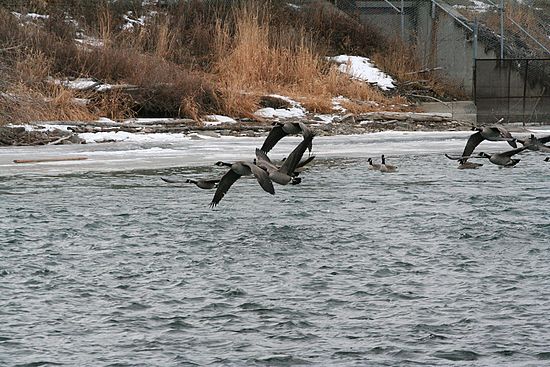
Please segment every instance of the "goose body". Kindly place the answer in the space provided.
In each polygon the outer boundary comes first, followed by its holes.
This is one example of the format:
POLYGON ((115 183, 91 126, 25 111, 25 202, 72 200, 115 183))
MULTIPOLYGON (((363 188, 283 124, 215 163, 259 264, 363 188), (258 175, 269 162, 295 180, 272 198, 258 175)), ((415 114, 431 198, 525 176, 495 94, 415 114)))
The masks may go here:
MULTIPOLYGON (((299 134, 303 134, 304 138, 310 130, 306 125, 300 122, 287 122, 283 123, 279 122, 274 122, 273 127, 268 135, 265 140, 260 150, 267 153, 276 145, 279 140, 288 135, 299 134)), ((308 147, 308 149, 311 153, 312 148, 311 143, 308 147)))
POLYGON ((386 164, 385 157, 383 154, 381 157, 382 162, 380 166, 380 172, 388 173, 392 173, 397 171, 397 166, 386 164))
POLYGON ((226 174, 221 178, 218 184, 217 189, 210 204, 211 208, 217 206, 231 186, 242 176, 254 175, 263 190, 271 194, 275 193, 273 185, 267 173, 259 167, 249 162, 240 161, 233 163, 228 163, 219 161, 215 165, 230 167, 226 174))
POLYGON ((526 149, 527 149, 527 145, 522 147, 518 148, 508 151, 502 153, 498 153, 488 154, 483 152, 479 153, 478 157, 483 158, 488 158, 491 163, 504 167, 512 167, 519 163, 520 159, 511 158, 512 156, 526 149))
POLYGON ((544 144, 550 141, 550 135, 541 138, 537 138, 534 134, 531 134, 527 139, 521 140, 517 139, 522 145, 527 147, 527 149, 535 151, 539 151, 547 153, 550 152, 550 147, 544 144))
POLYGON ((478 131, 471 135, 468 140, 462 154, 463 157, 470 156, 474 150, 481 142, 485 140, 494 141, 507 141, 513 148, 517 148, 516 140, 505 128, 498 126, 493 126, 491 127, 477 127, 472 129, 478 131))
POLYGON ((367 161, 369 163, 368 168, 370 170, 380 170, 381 166, 381 164, 375 163, 372 162, 372 158, 368 158, 367 161))
POLYGON ((296 184, 301 182, 301 179, 296 178, 296 171, 306 149, 311 146, 314 135, 312 131, 308 129, 304 133, 304 138, 293 151, 289 154, 280 167, 276 166, 270 159, 264 151, 260 149, 256 149, 256 164, 261 168, 265 170, 272 181, 282 185, 286 185, 290 183, 296 184))

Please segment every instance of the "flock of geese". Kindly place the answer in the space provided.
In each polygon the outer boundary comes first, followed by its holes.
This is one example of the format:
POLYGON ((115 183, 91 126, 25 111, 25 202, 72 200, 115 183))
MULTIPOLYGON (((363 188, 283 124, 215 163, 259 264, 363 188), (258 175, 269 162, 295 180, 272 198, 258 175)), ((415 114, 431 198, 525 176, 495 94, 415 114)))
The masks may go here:
MULTIPOLYGON (((550 147, 544 144, 550 141, 550 135, 545 137, 537 138, 533 133, 525 139, 519 139, 512 136, 510 132, 501 126, 488 126, 484 127, 475 127, 471 129, 477 131, 468 138, 468 140, 461 156, 455 157, 445 154, 447 158, 457 160, 459 164, 458 169, 476 169, 484 164, 467 161, 473 158, 487 158, 492 163, 501 167, 512 167, 519 163, 520 159, 511 157, 526 150, 536 151, 546 153, 550 153, 550 147), (476 155, 472 155, 476 147, 485 140, 492 141, 506 141, 513 149, 503 152, 489 154, 482 151, 476 155), (517 147, 518 142, 523 146, 517 147)), ((550 161, 549 157, 545 157, 544 161, 550 161)))
MULTIPOLYGON (((233 184, 243 176, 254 176, 263 190, 273 195, 275 191, 273 183, 284 185, 295 185, 301 183, 300 173, 304 171, 304 167, 316 157, 311 155, 314 132, 304 124, 299 122, 274 122, 273 127, 264 142, 261 148, 255 150, 255 158, 251 161, 238 161, 230 163, 219 161, 214 164, 217 166, 230 168, 220 179, 187 179, 182 181, 161 177, 166 183, 188 183, 193 184, 202 189, 216 189, 213 199, 210 203, 210 207, 217 206, 233 184), (278 164, 274 163, 268 156, 269 152, 284 136, 302 133, 303 139, 286 158, 278 164), (302 159, 306 150, 310 151, 307 159, 302 159)), ((513 137, 503 126, 488 126, 486 127, 474 127, 475 132, 469 138, 461 156, 444 155, 448 158, 459 162, 458 169, 477 169, 484 164, 469 161, 469 159, 482 158, 488 158, 491 163, 504 167, 513 167, 521 160, 511 157, 527 149, 546 153, 550 152, 550 147, 544 144, 550 141, 550 135, 539 138, 532 134, 524 140, 513 137), (499 153, 490 154, 483 152, 473 155, 475 149, 483 140, 494 141, 505 141, 514 149, 499 153), (517 147, 518 142, 523 146, 517 147)), ((385 155, 381 155, 381 163, 374 163, 371 157, 367 159, 369 170, 379 171, 383 173, 392 173, 398 170, 397 166, 386 163, 385 155)), ((550 157, 546 157, 544 161, 549 162, 550 157)))
POLYGON ((191 183, 202 189, 216 189, 214 196, 210 204, 211 208, 217 206, 233 184, 243 176, 254 176, 263 190, 273 195, 275 191, 273 183, 284 185, 295 185, 301 183, 301 177, 297 177, 315 157, 311 155, 314 132, 304 124, 299 122, 288 122, 284 123, 276 122, 266 138, 261 148, 256 148, 254 161, 238 161, 230 163, 219 161, 214 164, 217 166, 230 168, 220 179, 187 179, 183 181, 179 181, 161 177, 167 183, 191 183), (285 159, 279 164, 274 163, 268 156, 269 151, 284 137, 293 134, 303 134, 303 139, 285 159), (301 160, 306 150, 310 153, 308 158, 301 160))

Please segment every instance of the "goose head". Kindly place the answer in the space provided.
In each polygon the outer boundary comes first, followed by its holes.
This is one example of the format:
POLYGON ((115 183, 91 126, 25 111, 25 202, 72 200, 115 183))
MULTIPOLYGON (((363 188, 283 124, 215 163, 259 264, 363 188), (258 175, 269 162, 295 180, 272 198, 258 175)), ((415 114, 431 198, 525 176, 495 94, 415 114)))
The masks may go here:
POLYGON ((544 160, 545 162, 549 162, 550 161, 550 157, 546 157, 544 160))
POLYGON ((480 152, 479 154, 478 152, 478 157, 481 158, 491 158, 491 155, 488 154, 484 152, 480 152))
POLYGON ((290 183, 293 185, 296 185, 301 183, 302 179, 299 177, 292 177, 292 179, 290 183))
POLYGON ((479 132, 483 131, 483 128, 482 127, 472 126, 471 130, 473 131, 477 131, 479 132))
POLYGON ((229 167, 233 165, 230 163, 225 162, 221 161, 219 161, 214 164, 217 166, 227 166, 229 167))

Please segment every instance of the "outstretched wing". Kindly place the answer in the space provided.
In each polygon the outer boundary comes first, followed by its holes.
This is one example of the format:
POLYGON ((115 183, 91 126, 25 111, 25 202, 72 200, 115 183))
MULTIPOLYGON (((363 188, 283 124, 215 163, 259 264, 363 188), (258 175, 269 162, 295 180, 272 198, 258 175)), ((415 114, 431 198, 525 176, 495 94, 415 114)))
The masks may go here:
POLYGON ((218 186, 213 198, 210 204, 210 207, 215 207, 221 200, 230 188, 241 176, 235 172, 231 168, 221 179, 218 184, 218 186))
POLYGON ((527 149, 528 146, 523 146, 512 150, 501 153, 500 154, 500 155, 510 157, 526 149, 527 149))
POLYGON ((512 148, 517 148, 517 145, 516 140, 511 134, 508 130, 500 126, 495 126, 497 127, 492 127, 491 129, 498 133, 502 140, 506 140, 510 146, 514 147, 512 148))
POLYGON ((550 142, 550 135, 547 136, 539 138, 538 139, 539 142, 543 144, 548 143, 546 142, 550 142))
POLYGON ((289 155, 282 165, 279 171, 286 174, 291 175, 293 174, 303 155, 305 151, 312 143, 314 136, 313 132, 308 129, 304 133, 304 139, 298 145, 289 155))
POLYGON ((464 157, 470 156, 473 152, 474 150, 484 139, 480 132, 478 131, 470 136, 467 142, 463 152, 462 155, 464 157))
POLYGON ((172 183, 185 183, 185 181, 171 179, 163 177, 161 177, 161 180, 165 181, 163 182, 172 183))
POLYGON ((302 168, 306 165, 310 163, 315 157, 316 156, 311 156, 306 159, 299 162, 296 167, 295 171, 300 168, 302 168))
POLYGON ((283 130, 283 126, 278 124, 274 126, 273 127, 268 135, 265 140, 261 148, 259 149, 267 153, 277 144, 277 142, 280 140, 285 136, 288 134, 283 130))
POLYGON ((273 195, 275 192, 273 184, 270 178, 269 177, 268 173, 261 168, 253 164, 246 163, 242 163, 245 165, 249 167, 256 178, 258 182, 263 189, 265 191, 273 195))

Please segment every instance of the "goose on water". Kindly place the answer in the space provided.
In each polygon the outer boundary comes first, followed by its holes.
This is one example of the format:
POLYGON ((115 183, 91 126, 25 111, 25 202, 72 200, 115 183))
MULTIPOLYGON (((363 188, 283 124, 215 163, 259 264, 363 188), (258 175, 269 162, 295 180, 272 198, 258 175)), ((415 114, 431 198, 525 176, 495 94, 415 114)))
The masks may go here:
POLYGON ((268 173, 269 177, 272 181, 282 185, 287 185, 288 183, 297 184, 301 182, 301 179, 296 177, 295 171, 302 158, 305 151, 310 146, 311 146, 314 135, 311 130, 307 129, 304 133, 304 138, 288 156, 284 161, 280 167, 277 167, 270 159, 265 152, 260 149, 256 149, 256 162, 257 166, 263 169, 268 173))
POLYGON ((381 157, 382 162, 380 166, 380 172, 388 173, 392 173, 397 171, 397 166, 386 164, 385 157, 383 154, 381 157))
MULTIPOLYGON (((273 127, 266 138, 260 150, 267 153, 277 144, 277 142, 287 135, 300 134, 306 135, 306 132, 311 130, 303 123, 299 122, 287 122, 283 123, 279 122, 274 122, 273 127)), ((312 149, 311 144, 307 147, 310 153, 312 149)))
POLYGON ((375 163, 373 163, 372 158, 369 157, 367 160, 368 164, 369 162, 368 169, 371 170, 380 170, 381 166, 381 164, 375 163))
POLYGON ((218 184, 217 189, 211 202, 209 207, 216 207, 232 185, 242 176, 254 175, 263 190, 273 195, 275 193, 273 185, 267 173, 261 168, 251 163, 242 161, 238 161, 234 163, 230 163, 219 161, 214 165, 230 167, 229 171, 222 177, 218 184))
POLYGON ((196 179, 177 180, 161 177, 162 180, 168 183, 174 184, 189 183, 195 184, 198 187, 202 189, 212 189, 216 187, 220 180, 218 179, 200 179, 194 180, 196 179))

